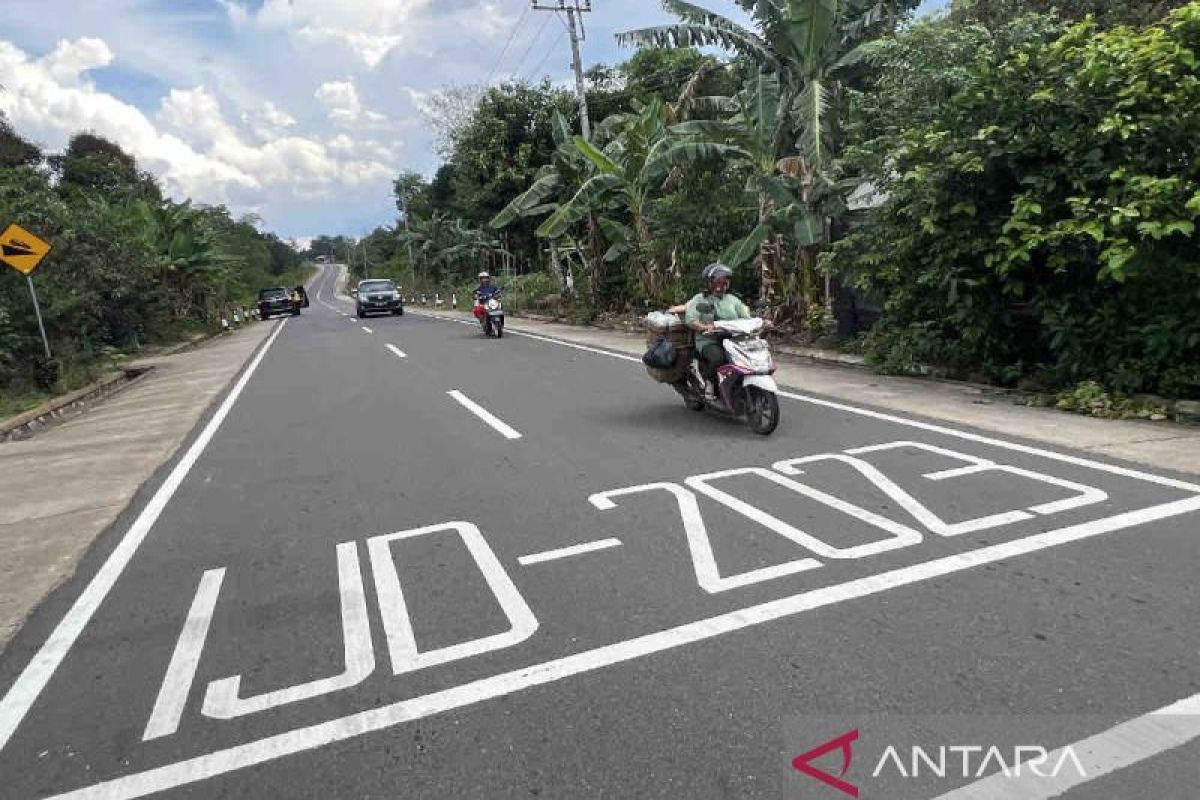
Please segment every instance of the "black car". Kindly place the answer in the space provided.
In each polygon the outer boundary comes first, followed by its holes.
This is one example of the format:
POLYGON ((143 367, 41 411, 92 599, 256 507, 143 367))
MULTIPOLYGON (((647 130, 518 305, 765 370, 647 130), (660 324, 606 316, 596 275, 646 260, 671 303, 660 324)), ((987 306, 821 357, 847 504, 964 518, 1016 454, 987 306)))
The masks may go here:
POLYGON ((281 314, 296 315, 300 314, 300 308, 291 300, 291 290, 284 287, 273 287, 260 290, 258 300, 258 305, 261 319, 266 320, 272 315, 281 314))
POLYGON ((370 313, 389 313, 397 315, 403 315, 404 311, 402 298, 396 286, 391 280, 381 279, 367 279, 358 284, 356 296, 356 311, 359 318, 365 317, 370 313))

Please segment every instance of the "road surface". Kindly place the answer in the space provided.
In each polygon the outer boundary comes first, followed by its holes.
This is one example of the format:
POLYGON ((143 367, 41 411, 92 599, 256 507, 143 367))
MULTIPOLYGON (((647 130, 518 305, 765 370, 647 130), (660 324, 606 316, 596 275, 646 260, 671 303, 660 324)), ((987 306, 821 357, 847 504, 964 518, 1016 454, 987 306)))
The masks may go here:
POLYGON ((1200 716, 1145 716, 1200 693, 1199 487, 1185 480, 1023 443, 856 407, 853 399, 787 394, 778 433, 764 440, 723 419, 687 411, 671 391, 651 382, 635 359, 511 332, 489 341, 473 326, 419 314, 356 320, 348 302, 334 297, 332 268, 318 277, 312 308, 279 326, 227 396, 82 564, 75 579, 40 608, 0 660, 0 797, 227 798, 838 798, 857 786, 865 797, 933 797, 965 786, 979 797, 1054 797, 1044 786, 1012 795, 978 781, 998 768, 970 768, 933 781, 878 764, 876 752, 919 727, 933 744, 1030 745, 1073 756, 1053 779, 1068 798, 1195 797, 1200 716))

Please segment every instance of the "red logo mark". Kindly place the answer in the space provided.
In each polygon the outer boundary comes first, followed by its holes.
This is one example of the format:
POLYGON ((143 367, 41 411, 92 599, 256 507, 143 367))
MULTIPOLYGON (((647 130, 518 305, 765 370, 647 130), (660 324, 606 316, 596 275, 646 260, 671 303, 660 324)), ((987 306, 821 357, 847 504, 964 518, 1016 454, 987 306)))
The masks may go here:
POLYGON ((843 779, 850 767, 852 758, 852 744, 859 739, 859 730, 855 729, 823 744, 814 749, 799 755, 791 763, 795 769, 828 785, 854 798, 859 798, 859 788, 843 779), (839 775, 835 776, 817 767, 813 766, 811 762, 836 750, 840 750, 843 757, 843 766, 839 775))

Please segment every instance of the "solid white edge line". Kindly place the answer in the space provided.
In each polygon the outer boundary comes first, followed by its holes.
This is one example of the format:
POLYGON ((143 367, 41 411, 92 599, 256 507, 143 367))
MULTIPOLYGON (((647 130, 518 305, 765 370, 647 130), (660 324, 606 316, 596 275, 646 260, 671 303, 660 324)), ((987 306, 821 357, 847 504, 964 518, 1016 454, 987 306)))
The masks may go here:
POLYGON ((426 717, 775 620, 1027 554, 1048 548, 1200 510, 1200 496, 1193 497, 1068 527, 810 591, 504 673, 422 696, 287 732, 53 796, 47 800, 124 800, 163 791, 426 717))
MULTIPOLYGON (((292 731, 66 793, 55 798, 132 798, 179 786, 331 743, 577 674, 812 609, 1025 554, 1050 547, 1200 510, 1200 497, 1194 497, 996 545, 809 592, 580 653, 398 703, 292 731)), ((1199 492, 1200 487, 1132 470, 1024 446, 806 396, 784 393, 789 398, 836 408, 970 440, 1170 486, 1184 486, 1199 492)), ((628 360, 636 358, 526 334, 533 338, 628 360)), ((1192 703, 1194 697, 1175 705, 1192 703)), ((434 315, 422 315, 457 322, 434 315)))
POLYGON ((446 393, 507 439, 512 440, 521 439, 523 435, 458 390, 451 390, 446 393))
POLYGON ((1200 737, 1200 693, 1054 751, 1045 759, 1045 763, 1059 764, 1069 746, 1082 766, 1082 775, 1075 769, 1064 769, 1054 776, 1038 776, 1035 770, 1019 770, 1016 776, 1006 776, 1002 771, 939 796, 936 800, 1046 800, 1063 795, 1069 790, 1186 744, 1200 737))
POLYGON ((278 325, 253 359, 207 424, 146 505, 101 567, 51 634, 0 701, 0 750, 3 750, 23 719, 130 561, 169 501, 214 436, 274 342, 289 321, 285 318, 278 325))
POLYGON ((601 540, 523 556, 517 559, 519 564, 523 566, 546 562, 620 546, 622 542, 614 537, 601 540))
POLYGON ((393 354, 402 359, 407 358, 407 354, 403 351, 391 344, 387 344, 386 348, 390 350, 393 354))
POLYGON ((146 741, 173 734, 177 731, 187 699, 192 687, 226 569, 207 570, 203 575, 170 661, 142 739, 146 741))

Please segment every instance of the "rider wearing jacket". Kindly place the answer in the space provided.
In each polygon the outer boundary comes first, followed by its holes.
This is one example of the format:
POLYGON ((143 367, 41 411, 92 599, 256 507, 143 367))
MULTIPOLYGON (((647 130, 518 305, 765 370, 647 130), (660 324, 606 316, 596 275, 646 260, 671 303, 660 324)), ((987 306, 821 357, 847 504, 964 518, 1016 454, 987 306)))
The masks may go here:
POLYGON ((479 273, 478 278, 481 284, 474 290, 474 296, 477 301, 483 302, 492 297, 500 292, 500 288, 493 283, 490 274, 485 271, 479 273))
POLYGON ((707 289, 696 295, 687 303, 683 322, 696 332, 696 347, 701 363, 701 372, 709 386, 707 387, 710 393, 714 392, 717 384, 717 370, 729 360, 719 338, 713 335, 715 329, 714 322, 752 318, 749 309, 738 297, 729 293, 732 269, 722 264, 714 263, 704 269, 703 276, 707 289))

